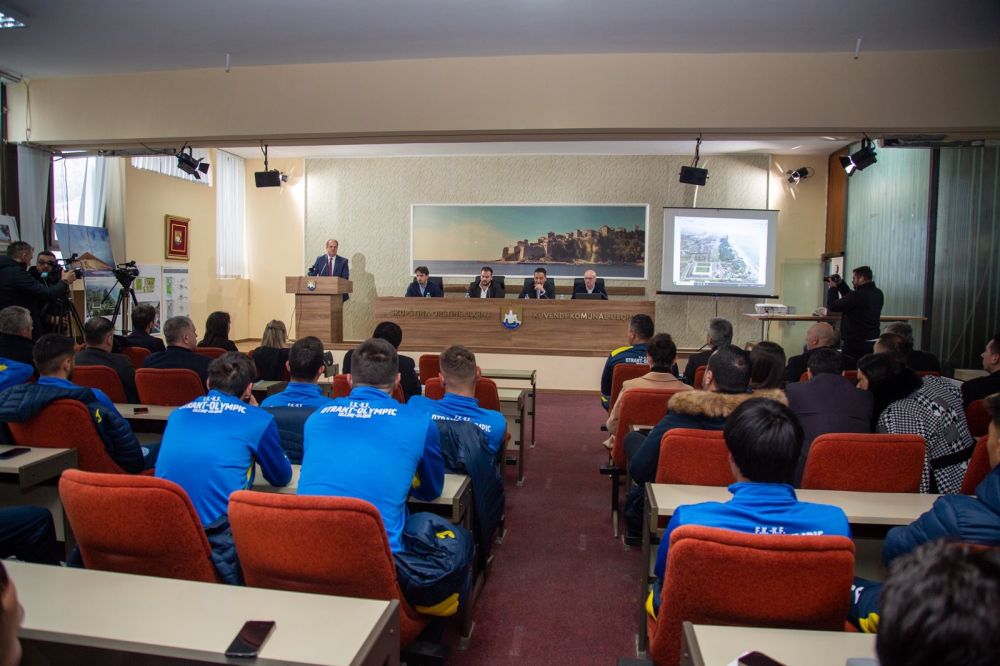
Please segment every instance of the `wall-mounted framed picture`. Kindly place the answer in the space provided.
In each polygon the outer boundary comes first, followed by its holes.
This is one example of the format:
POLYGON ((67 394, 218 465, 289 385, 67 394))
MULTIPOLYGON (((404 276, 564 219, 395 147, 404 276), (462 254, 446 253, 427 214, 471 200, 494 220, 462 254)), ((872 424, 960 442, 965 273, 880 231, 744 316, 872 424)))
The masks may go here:
POLYGON ((190 219, 168 214, 165 217, 166 241, 166 259, 182 260, 186 261, 189 260, 189 225, 190 219))

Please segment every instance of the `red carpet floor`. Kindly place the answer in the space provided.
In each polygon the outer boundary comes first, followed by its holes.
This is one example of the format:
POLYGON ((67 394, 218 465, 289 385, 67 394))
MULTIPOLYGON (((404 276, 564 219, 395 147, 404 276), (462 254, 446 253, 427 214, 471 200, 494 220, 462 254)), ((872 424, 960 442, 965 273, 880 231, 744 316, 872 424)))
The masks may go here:
POLYGON ((538 401, 537 448, 527 449, 525 485, 516 487, 514 467, 505 469, 508 533, 503 543, 494 547, 494 566, 474 611, 475 629, 468 650, 458 650, 452 636, 448 664, 612 664, 621 656, 634 657, 640 549, 625 551, 620 540, 612 538, 609 505, 610 481, 597 473, 604 456, 600 443, 607 435, 599 430, 604 413, 596 396, 541 394, 538 401))

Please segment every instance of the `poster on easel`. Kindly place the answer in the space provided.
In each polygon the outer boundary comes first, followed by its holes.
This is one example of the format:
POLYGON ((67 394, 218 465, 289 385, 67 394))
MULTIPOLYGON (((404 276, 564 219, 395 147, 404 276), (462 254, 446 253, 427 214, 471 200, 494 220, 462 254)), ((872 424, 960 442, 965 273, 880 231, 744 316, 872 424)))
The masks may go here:
POLYGON ((162 274, 162 266, 158 264, 136 264, 140 275, 134 280, 133 287, 137 303, 150 305, 154 307, 156 314, 151 331, 153 335, 159 334, 161 330, 161 317, 163 297, 162 274))
POLYGON ((164 320, 174 316, 189 316, 190 312, 189 297, 189 273, 187 268, 164 266, 162 270, 163 283, 162 298, 162 308, 161 315, 164 320))
POLYGON ((111 270, 87 270, 83 279, 85 295, 85 302, 84 313, 85 321, 95 317, 103 316, 109 319, 113 318, 121 287, 111 270))

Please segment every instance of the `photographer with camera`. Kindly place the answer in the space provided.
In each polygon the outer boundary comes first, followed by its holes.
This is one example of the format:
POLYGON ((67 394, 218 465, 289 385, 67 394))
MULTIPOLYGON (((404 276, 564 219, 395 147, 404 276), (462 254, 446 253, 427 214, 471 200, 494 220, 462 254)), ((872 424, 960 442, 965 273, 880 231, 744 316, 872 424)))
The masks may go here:
POLYGON ((64 271, 58 283, 51 287, 43 284, 34 278, 27 270, 34 253, 31 245, 23 241, 17 241, 8 246, 6 256, 0 256, 0 309, 13 305, 27 308, 32 314, 35 334, 40 337, 42 328, 40 318, 41 306, 62 297, 67 297, 69 293, 69 286, 79 277, 76 271, 64 271))
POLYGON ((842 313, 841 330, 842 349, 844 354, 859 359, 866 354, 872 353, 874 341, 880 334, 880 320, 884 299, 883 292, 874 285, 871 267, 861 266, 852 270, 852 283, 854 290, 847 286, 839 275, 834 274, 825 279, 828 286, 827 302, 829 311, 842 313))

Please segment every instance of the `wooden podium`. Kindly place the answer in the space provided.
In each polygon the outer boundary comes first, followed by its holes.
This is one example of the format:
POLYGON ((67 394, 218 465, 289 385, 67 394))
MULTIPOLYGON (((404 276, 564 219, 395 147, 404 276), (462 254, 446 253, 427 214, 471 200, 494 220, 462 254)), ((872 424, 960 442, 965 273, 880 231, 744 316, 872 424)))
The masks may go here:
POLYGON ((310 277, 286 276, 286 293, 295 294, 295 337, 315 336, 326 344, 343 342, 343 294, 351 293, 353 286, 351 281, 342 278, 318 276, 310 277))

